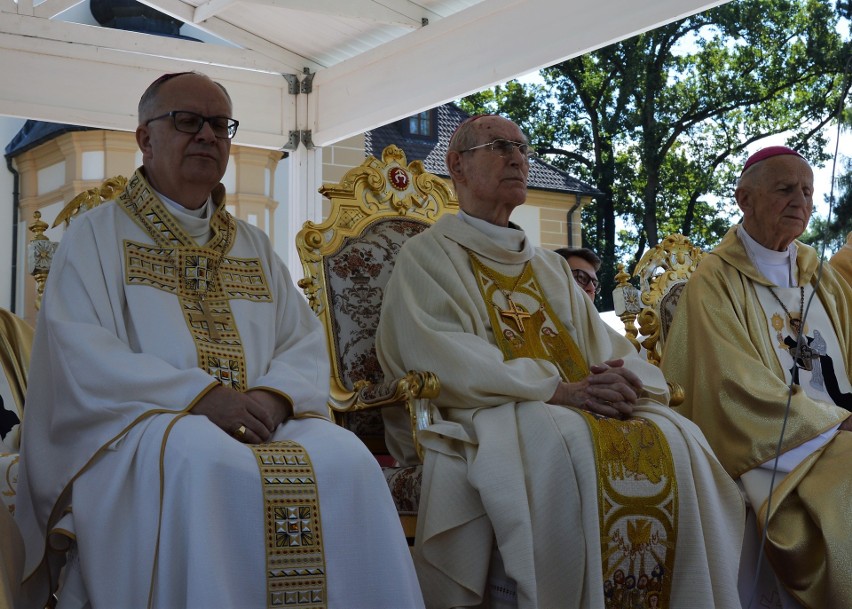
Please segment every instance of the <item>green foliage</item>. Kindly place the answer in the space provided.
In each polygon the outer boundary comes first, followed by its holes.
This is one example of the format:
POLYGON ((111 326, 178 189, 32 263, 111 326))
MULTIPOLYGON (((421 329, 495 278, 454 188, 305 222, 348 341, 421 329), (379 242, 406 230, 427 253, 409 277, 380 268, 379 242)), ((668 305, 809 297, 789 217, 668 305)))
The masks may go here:
POLYGON ((837 251, 846 241, 846 233, 840 234, 836 233, 829 228, 830 224, 825 217, 818 215, 814 215, 811 219, 808 229, 800 238, 801 241, 815 248, 825 259, 829 259, 832 253, 837 251))
POLYGON ((832 212, 833 216, 829 224, 829 238, 838 238, 845 239, 846 235, 852 230, 852 161, 847 160, 846 167, 846 173, 838 177, 838 184, 841 191, 833 208, 832 212))
POLYGON ((817 166, 826 160, 823 130, 849 87, 842 72, 850 53, 850 42, 844 42, 837 28, 840 17, 849 16, 851 2, 840 2, 836 9, 833 0, 736 0, 704 12, 540 71, 546 86, 527 86, 514 82, 466 98, 461 104, 466 110, 495 112, 510 117, 523 127, 536 147, 565 149, 566 154, 547 156, 549 162, 596 187, 604 194, 583 212, 585 242, 603 258, 604 306, 608 305, 616 261, 625 261, 631 269, 642 247, 655 245, 662 235, 681 231, 702 247, 713 247, 728 227, 740 217, 731 196, 747 147, 773 134, 788 133, 787 142, 817 166))
POLYGON ((825 200, 830 206, 832 214, 828 217, 814 216, 811 220, 808 230, 801 238, 801 240, 815 247, 820 248, 824 245, 831 252, 837 251, 846 242, 847 236, 852 230, 852 160, 846 159, 844 173, 838 176, 836 182, 839 194, 833 204, 828 195, 825 200))

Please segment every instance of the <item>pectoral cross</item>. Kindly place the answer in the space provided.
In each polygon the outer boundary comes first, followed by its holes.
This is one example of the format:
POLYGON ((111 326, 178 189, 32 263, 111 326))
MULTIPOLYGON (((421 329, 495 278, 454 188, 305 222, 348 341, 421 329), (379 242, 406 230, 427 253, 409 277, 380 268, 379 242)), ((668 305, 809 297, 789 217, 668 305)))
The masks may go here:
POLYGON ((813 371, 813 360, 819 358, 819 354, 807 344, 807 339, 804 337, 800 337, 796 347, 791 347, 789 351, 794 360, 799 367, 807 371, 813 371))
POLYGON ((520 333, 525 333, 523 321, 531 317, 531 315, 522 309, 519 308, 509 296, 507 296, 507 301, 508 309, 504 310, 500 310, 500 316, 515 322, 520 333))
POLYGON ((202 319, 194 319, 190 312, 189 318, 191 323, 197 323, 201 321, 205 321, 210 338, 215 341, 219 341, 221 337, 219 330, 216 326, 217 323, 221 324, 223 328, 227 328, 228 317, 225 315, 218 315, 213 312, 206 300, 201 299, 198 304, 201 309, 202 319))

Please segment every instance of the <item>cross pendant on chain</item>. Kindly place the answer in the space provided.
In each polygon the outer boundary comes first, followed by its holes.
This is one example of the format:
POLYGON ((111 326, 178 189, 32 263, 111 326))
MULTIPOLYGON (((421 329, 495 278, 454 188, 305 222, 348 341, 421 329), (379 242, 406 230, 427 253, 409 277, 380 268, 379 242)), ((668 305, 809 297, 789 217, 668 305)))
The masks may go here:
POLYGON ((796 363, 803 369, 807 371, 813 371, 813 360, 818 359, 819 355, 806 343, 807 339, 801 336, 796 347, 790 348, 790 353, 796 363))
POLYGON ((509 295, 507 298, 507 310, 500 309, 500 315, 509 320, 514 321, 520 333, 525 333, 525 329, 523 321, 530 318, 531 315, 516 305, 509 295))
POLYGON ((202 320, 206 323, 210 337, 213 341, 218 341, 222 338, 219 330, 216 326, 217 323, 221 324, 223 328, 227 328, 227 323, 228 319, 226 315, 219 315, 214 313, 206 300, 202 298, 199 302, 202 318, 200 319, 194 319, 190 313, 190 322, 195 323, 202 320))

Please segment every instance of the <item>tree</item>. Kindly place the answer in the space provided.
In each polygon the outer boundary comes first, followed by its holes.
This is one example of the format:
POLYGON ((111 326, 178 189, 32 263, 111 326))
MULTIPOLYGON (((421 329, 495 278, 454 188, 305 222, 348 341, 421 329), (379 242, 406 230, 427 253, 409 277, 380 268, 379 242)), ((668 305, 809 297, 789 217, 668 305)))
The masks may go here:
POLYGON ((846 159, 844 172, 836 178, 836 182, 839 194, 833 202, 830 196, 826 196, 826 201, 831 205, 831 216, 826 218, 813 216, 806 232, 800 239, 804 242, 813 246, 820 251, 825 247, 827 255, 838 250, 846 242, 847 236, 852 230, 852 160, 846 159))
MULTIPOLYGON (((834 182, 832 192, 824 198, 831 209, 829 217, 824 218, 817 216, 812 217, 808 231, 802 236, 801 240, 819 249, 823 245, 831 252, 837 251, 847 241, 847 236, 852 230, 852 158, 847 157, 842 161, 838 159, 833 160, 837 164, 844 163, 841 172, 834 182), (833 190, 835 186, 839 193, 835 199, 833 190)), ((842 114, 841 125, 847 128, 852 126, 852 110, 848 106, 842 114)), ((852 78, 852 65, 846 64, 847 79, 852 78)), ((847 10, 852 12, 852 1, 846 2, 847 10)), ((836 137, 839 139, 841 135, 839 129, 836 137)))
POLYGON ((549 158, 553 164, 596 186, 603 193, 584 213, 585 242, 603 258, 604 305, 608 307, 616 261, 633 254, 635 263, 645 245, 655 246, 661 232, 681 232, 703 247, 713 247, 736 215, 731 193, 747 147, 772 134, 789 132, 788 143, 817 165, 825 161, 823 128, 831 119, 838 100, 850 88, 842 73, 850 50, 837 31, 839 16, 829 0, 738 0, 542 70, 545 86, 525 86, 515 82, 462 100, 462 107, 473 112, 492 111, 507 115, 526 129, 534 146, 562 148, 567 154, 549 158), (624 226, 617 232, 617 217, 624 226))

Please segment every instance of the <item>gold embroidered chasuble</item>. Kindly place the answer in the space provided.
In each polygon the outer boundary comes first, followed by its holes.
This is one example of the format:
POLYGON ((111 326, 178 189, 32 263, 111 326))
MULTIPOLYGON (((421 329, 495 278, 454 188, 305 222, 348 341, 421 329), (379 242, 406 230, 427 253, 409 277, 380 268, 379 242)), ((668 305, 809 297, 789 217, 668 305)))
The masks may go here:
POLYGON ((15 518, 26 544, 22 606, 45 606, 64 567, 66 591, 76 582, 82 601, 98 607, 144 607, 153 596, 153 607, 347 607, 423 607, 411 559, 387 485, 374 458, 355 435, 328 420, 330 364, 321 325, 263 232, 238 219, 230 237, 220 188, 199 217, 167 204, 166 212, 132 197, 126 204, 145 211, 159 238, 153 238, 117 199, 78 216, 69 226, 55 255, 33 345, 31 365, 47 381, 27 384, 28 424, 23 426, 15 518), (268 390, 291 400, 295 414, 272 432, 274 441, 254 451, 202 416, 190 416, 194 405, 221 381, 249 390, 268 390), (171 214, 196 242, 185 245, 166 214, 171 214), (207 320, 196 292, 212 307, 207 320), (214 358, 230 360, 214 367, 214 358), (67 540, 76 540, 69 554, 67 540))
POLYGON ((156 246, 125 240, 124 245, 126 283, 130 285, 147 285, 177 295, 181 309, 197 350, 199 366, 225 386, 240 391, 245 391, 245 360, 239 335, 230 310, 229 298, 244 298, 260 302, 272 300, 259 259, 236 259, 226 257, 236 237, 236 223, 224 208, 224 188, 218 187, 215 200, 216 208, 211 220, 212 239, 201 247, 187 234, 154 193, 138 170, 117 201, 137 224, 154 240, 156 246))
MULTIPOLYGON (((663 608, 671 607, 671 589, 677 541, 678 497, 673 461, 667 440, 655 423, 640 417, 624 420, 601 417, 578 409, 588 425, 592 438, 597 469, 599 519, 604 593, 609 607, 652 606, 663 608)), ((544 296, 530 264, 524 264, 518 277, 509 277, 488 266, 469 250, 472 266, 484 301, 487 307, 496 342, 507 360, 524 357, 548 360, 556 365, 564 381, 576 382, 588 376, 589 368, 576 344, 544 296)))
MULTIPOLYGON (((672 326, 661 365, 668 378, 678 382, 687 390, 686 400, 679 410, 698 423, 724 466, 734 478, 774 460, 783 425, 782 454, 832 429, 849 416, 849 412, 832 401, 848 401, 852 368, 852 289, 829 264, 824 266, 800 344, 807 348, 795 351, 798 325, 790 320, 800 317, 800 289, 774 287, 755 269, 734 227, 693 275, 679 304, 679 313, 672 326), (788 386, 795 376, 792 393, 788 386)), ((852 433, 840 431, 787 474, 777 473, 767 534, 767 556, 774 572, 788 590, 805 608, 852 608, 852 587, 847 566, 852 563, 852 550, 846 521, 852 510, 852 478, 847 473, 852 451, 852 433)), ((819 260, 814 249, 797 242, 797 283, 805 288, 805 307, 813 291, 819 260)), ((761 528, 766 526, 768 502, 756 507, 761 528)))
MULTIPOLYGON (((789 361, 782 362, 776 349, 778 338, 767 315, 755 290, 765 290, 769 283, 755 268, 736 233, 737 226, 730 229, 718 247, 700 265, 691 279, 678 308, 686 314, 676 316, 661 365, 666 378, 679 383, 686 390, 686 400, 677 410, 696 422, 703 431, 725 469, 735 478, 774 457, 789 391, 785 376, 789 361), (708 392, 708 386, 720 389, 708 392)), ((781 449, 786 452, 838 424, 849 415, 849 411, 794 390, 781 449)), ((852 289, 842 281, 829 265, 824 265, 817 294, 827 314, 832 331, 846 355, 837 372, 852 374, 852 324, 848 323, 852 309, 852 289)), ((811 285, 815 279, 820 260, 813 249, 797 242, 798 284, 811 285)))
MULTIPOLYGON (((726 558, 740 552, 744 519, 741 493, 715 460, 696 427, 667 407, 668 391, 660 370, 643 360, 629 342, 604 323, 560 256, 520 241, 520 251, 509 249, 460 217, 444 215, 433 227, 408 240, 401 250, 385 293, 376 340, 378 358, 386 375, 397 375, 411 369, 435 371, 441 382, 441 394, 432 401, 433 423, 419 435, 426 452, 414 556, 427 606, 477 606, 491 585, 487 571, 496 542, 506 575, 514 581, 520 609, 547 607, 612 607, 616 600, 625 606, 658 603, 665 595, 679 606, 737 606, 737 565, 726 558), (619 359, 642 380, 644 391, 629 422, 589 419, 577 409, 547 404, 560 380, 584 374, 589 364, 619 359), (666 470, 666 444, 673 470, 666 470), (670 575, 671 593, 663 591, 670 575), (482 265, 477 271, 471 250, 482 265)), ((383 411, 388 449, 404 464, 416 459, 406 412, 383 411)))
MULTIPOLYGON (((229 301, 236 298, 259 302, 271 302, 272 297, 260 260, 227 256, 237 235, 235 219, 225 210, 223 186, 219 185, 213 192, 215 209, 210 224, 213 235, 208 243, 199 246, 186 232, 153 191, 141 172, 137 170, 116 202, 155 241, 155 245, 124 240, 125 280, 128 285, 146 285, 177 295, 188 330, 195 344, 199 366, 223 385, 238 391, 247 390, 245 354, 229 301)), ((280 441, 248 446, 257 459, 264 494, 267 567, 267 606, 306 609, 324 609, 327 600, 324 556, 316 479, 308 453, 295 441, 280 441)))

